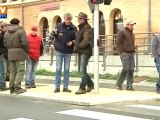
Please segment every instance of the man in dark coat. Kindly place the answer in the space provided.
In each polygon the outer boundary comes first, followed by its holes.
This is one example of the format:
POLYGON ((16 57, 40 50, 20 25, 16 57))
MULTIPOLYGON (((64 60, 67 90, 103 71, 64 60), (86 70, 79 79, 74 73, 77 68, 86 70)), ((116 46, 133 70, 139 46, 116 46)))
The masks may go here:
POLYGON ((4 43, 6 47, 8 50, 8 57, 10 65, 10 82, 9 87, 10 85, 10 93, 13 94, 13 93, 18 94, 26 92, 26 89, 22 89, 21 87, 21 83, 23 79, 25 72, 25 60, 28 58, 29 46, 27 38, 26 33, 19 25, 19 21, 20 22, 18 19, 15 18, 10 21, 10 25, 8 27, 8 31, 5 33, 4 38, 4 43))
POLYGON ((5 76, 6 72, 6 59, 5 58, 7 54, 7 49, 5 48, 3 40, 5 32, 7 31, 7 26, 8 26, 6 22, 2 22, 0 25, 0 29, 1 27, 0 32, 0 91, 4 91, 10 89, 6 87, 6 83, 5 79, 6 75, 5 76))
POLYGON ((117 46, 119 50, 120 56, 122 62, 122 66, 123 68, 117 81, 116 85, 117 89, 122 90, 122 85, 124 81, 125 78, 127 78, 127 81, 126 90, 129 90, 134 91, 133 84, 133 77, 135 65, 134 57, 135 49, 135 36, 133 32, 134 28, 134 25, 137 24, 133 21, 129 21, 126 23, 126 27, 125 27, 121 30, 118 32, 117 39, 117 46))
POLYGON ((71 14, 67 12, 67 13, 64 14, 64 22, 62 23, 58 23, 56 26, 55 30, 51 32, 50 38, 53 42, 54 40, 53 44, 56 52, 56 73, 55 84, 55 88, 54 93, 60 92, 61 78, 61 76, 62 66, 64 62, 64 73, 63 88, 63 92, 70 92, 72 91, 68 88, 69 84, 69 72, 70 66, 71 54, 73 53, 74 47, 74 41, 76 38, 76 34, 77 30, 75 25, 73 25, 71 21, 72 21, 72 14, 71 14))
POLYGON ((79 26, 78 24, 79 30, 77 34, 77 38, 75 42, 76 42, 75 48, 75 52, 77 52, 79 57, 79 69, 81 76, 81 83, 79 89, 75 94, 85 94, 86 92, 90 92, 93 88, 94 90, 94 84, 87 72, 87 68, 89 61, 89 60, 92 55, 91 38, 91 27, 88 23, 87 20, 88 20, 87 16, 88 17, 85 13, 81 12, 80 12, 78 16, 78 20, 79 26), (87 90, 86 88, 87 86, 87 90))

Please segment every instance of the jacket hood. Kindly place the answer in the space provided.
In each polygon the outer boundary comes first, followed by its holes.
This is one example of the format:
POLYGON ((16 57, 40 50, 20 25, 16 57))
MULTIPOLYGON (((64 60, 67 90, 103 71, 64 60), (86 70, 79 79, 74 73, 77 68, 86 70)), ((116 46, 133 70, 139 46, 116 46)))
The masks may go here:
POLYGON ((13 33, 19 30, 20 28, 20 26, 18 25, 11 25, 13 24, 9 25, 8 30, 9 33, 13 33))

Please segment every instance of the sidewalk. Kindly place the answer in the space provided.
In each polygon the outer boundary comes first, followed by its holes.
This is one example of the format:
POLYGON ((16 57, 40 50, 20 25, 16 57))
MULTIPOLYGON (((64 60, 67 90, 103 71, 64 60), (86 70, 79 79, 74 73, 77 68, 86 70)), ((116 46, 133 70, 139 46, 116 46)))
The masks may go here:
MULTIPOLYGON (((54 90, 55 89, 53 84, 37 84, 37 88, 28 89, 27 92, 19 95, 15 95, 14 93, 12 96, 9 92, 9 91, 0 92, 0 96, 3 95, 8 96, 21 97, 29 99, 44 100, 56 102, 60 102, 64 103, 80 105, 87 105, 87 106, 91 105, 95 105, 111 103, 118 102, 138 101, 153 100, 160 100, 160 94, 155 93, 155 92, 137 91, 129 91, 123 90, 121 91, 116 89, 100 88, 98 94, 94 93, 94 89, 92 92, 80 95, 75 95, 75 91, 77 91, 78 87, 79 86, 72 86, 68 87, 73 91, 70 93, 66 93, 62 92, 63 85, 62 87, 61 85, 61 92, 59 93, 55 93, 53 92, 54 90)), ((39 77, 36 79, 41 79, 44 77, 39 77)), ((24 87, 24 83, 22 83, 22 87, 24 87)), ((48 77, 47 79, 49 79, 48 77)), ((52 78, 53 80, 53 77, 52 78)))

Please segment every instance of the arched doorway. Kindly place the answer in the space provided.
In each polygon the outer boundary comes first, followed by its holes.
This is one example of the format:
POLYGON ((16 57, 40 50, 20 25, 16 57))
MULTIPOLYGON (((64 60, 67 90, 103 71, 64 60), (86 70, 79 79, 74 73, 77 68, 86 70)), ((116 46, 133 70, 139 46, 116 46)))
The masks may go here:
MULTIPOLYGON (((123 16, 120 9, 116 9, 113 15, 113 33, 116 34, 120 31, 119 30, 123 28, 124 27, 123 22, 123 16)), ((112 41, 113 45, 113 50, 115 55, 119 54, 118 53, 117 45, 116 36, 113 36, 113 43, 112 41)))
MULTIPOLYGON (((43 38, 46 38, 48 29, 49 27, 48 23, 48 19, 46 17, 42 17, 40 21, 40 29, 41 27, 40 32, 43 38)), ((45 42, 45 39, 44 40, 45 42)))
POLYGON ((115 11, 114 18, 114 27, 113 31, 114 29, 113 33, 116 34, 117 34, 119 30, 123 28, 123 17, 121 12, 122 11, 118 9, 115 11))
POLYGON ((54 29, 57 24, 62 22, 62 20, 60 16, 55 16, 53 19, 52 24, 52 26, 54 29))
POLYGON ((100 42, 100 46, 99 51, 101 55, 104 51, 105 43, 105 24, 104 15, 101 10, 100 12, 99 10, 99 33, 101 41, 100 42))

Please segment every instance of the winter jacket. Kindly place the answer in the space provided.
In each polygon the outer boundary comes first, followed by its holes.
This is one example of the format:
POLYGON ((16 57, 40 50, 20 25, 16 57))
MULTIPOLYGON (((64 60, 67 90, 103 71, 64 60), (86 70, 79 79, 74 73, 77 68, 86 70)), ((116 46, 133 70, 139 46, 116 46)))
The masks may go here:
POLYGON ((131 32, 128 28, 124 28, 118 32, 117 39, 117 46, 119 50, 120 54, 124 52, 128 53, 132 53, 135 52, 135 37, 132 31, 131 32))
POLYGON ((19 25, 12 25, 12 24, 8 26, 8 30, 5 34, 4 37, 4 44, 8 50, 8 59, 11 61, 17 61, 26 60, 28 58, 29 46, 26 34, 26 33, 22 28, 21 29, 19 25))
POLYGON ((69 25, 66 25, 64 22, 62 23, 57 24, 54 34, 54 38, 55 38, 54 44, 55 50, 56 50, 65 54, 69 54, 73 53, 74 45, 73 43, 72 46, 67 46, 67 43, 71 41, 74 43, 73 40, 77 39, 76 38, 76 33, 77 29, 76 28, 73 24, 69 25))
POLYGON ((7 54, 7 50, 4 45, 4 34, 5 32, 1 30, 0 31, 0 55, 6 55, 7 54))
POLYGON ((155 60, 159 58, 160 58, 160 33, 158 33, 158 34, 152 37, 151 46, 152 50, 152 54, 155 60))
POLYGON ((81 24, 77 27, 79 27, 79 32, 78 30, 76 42, 75 45, 76 43, 75 48, 75 52, 79 53, 80 54, 92 55, 91 39, 91 26, 87 23, 83 24, 81 24))
POLYGON ((42 47, 40 46, 43 46, 41 37, 37 35, 34 35, 30 34, 27 36, 29 43, 29 57, 34 60, 38 60, 41 55, 41 49, 42 47))

